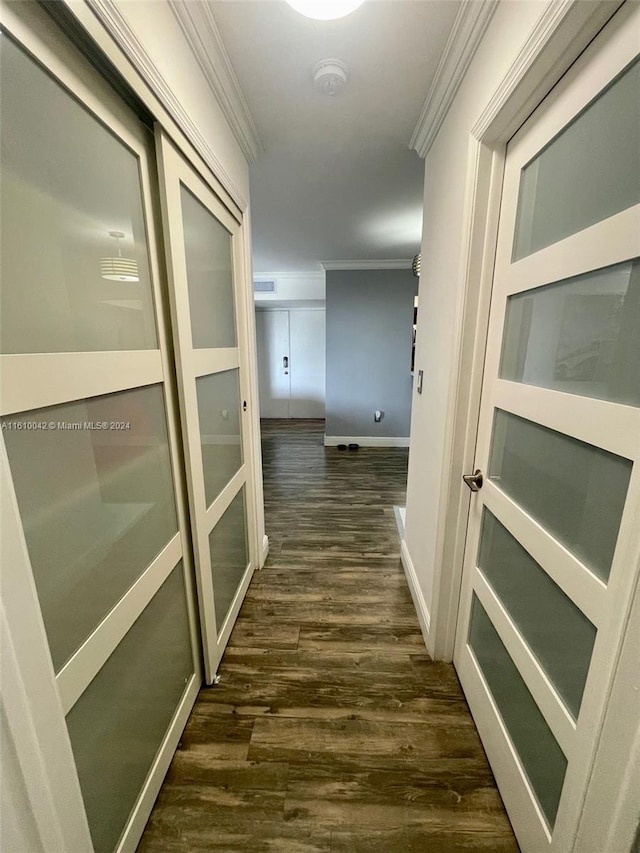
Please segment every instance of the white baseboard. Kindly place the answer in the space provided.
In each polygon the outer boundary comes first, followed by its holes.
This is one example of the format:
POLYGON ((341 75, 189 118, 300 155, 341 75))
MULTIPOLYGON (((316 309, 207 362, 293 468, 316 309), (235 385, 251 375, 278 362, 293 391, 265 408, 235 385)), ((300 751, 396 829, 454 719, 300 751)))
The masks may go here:
POLYGON ((269 540, 267 535, 265 534, 263 538, 262 547, 262 551, 259 568, 263 568, 268 556, 269 552, 269 540))
POLYGON ((405 530, 406 506, 395 506, 393 507, 399 534, 401 541, 404 539, 405 534, 405 530))
POLYGON ((334 436, 324 435, 324 446, 336 446, 340 444, 350 444, 355 443, 363 447, 409 447, 410 440, 409 437, 384 437, 362 436, 334 436))
POLYGON ((430 615, 409 553, 404 538, 401 542, 401 560, 407 579, 409 588, 414 604, 426 646, 429 647, 430 615))

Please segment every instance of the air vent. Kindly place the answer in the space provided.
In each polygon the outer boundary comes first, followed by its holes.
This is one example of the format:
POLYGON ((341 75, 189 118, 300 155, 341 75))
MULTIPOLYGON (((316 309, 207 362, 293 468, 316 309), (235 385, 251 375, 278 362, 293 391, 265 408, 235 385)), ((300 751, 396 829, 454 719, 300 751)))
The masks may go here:
POLYGON ((276 280, 254 280, 254 293, 276 293, 276 280))

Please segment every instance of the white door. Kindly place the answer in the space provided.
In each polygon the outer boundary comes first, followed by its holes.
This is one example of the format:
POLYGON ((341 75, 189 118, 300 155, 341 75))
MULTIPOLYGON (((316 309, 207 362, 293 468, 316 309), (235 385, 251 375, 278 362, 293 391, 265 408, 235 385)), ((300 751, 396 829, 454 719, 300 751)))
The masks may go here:
POLYGON ((249 390, 243 233, 240 214, 229 210, 158 129, 157 147, 161 178, 161 196, 170 284, 170 292, 193 541, 196 565, 206 680, 212 682, 256 564, 255 501, 252 467, 251 433, 249 423, 249 390))
POLYGON ((325 418, 325 310, 320 308, 292 308, 287 310, 256 310, 256 323, 259 385, 260 391, 260 413, 262 418, 325 418))
POLYGON ((290 399, 291 395, 291 376, 289 368, 290 352, 289 327, 289 312, 285 310, 256 310, 256 321, 257 351, 260 406, 260 417, 265 418, 287 419, 291 417, 290 399))
POLYGON ((0 427, 3 663, 2 738, 7 737, 25 780, 8 798, 29 796, 29 810, 43 840, 28 850, 134 850, 201 684, 200 662, 186 508, 182 498, 180 453, 170 353, 152 198, 154 146, 150 132, 69 44, 36 3, 1 5, 2 135, 2 247, 0 427))
MULTIPOLYGON (((639 44, 640 8, 625 5, 508 144, 475 467, 485 476, 479 491, 472 496, 455 656, 456 667, 523 853, 593 853, 573 843, 606 706, 611 677, 624 634, 640 564, 640 92, 639 44)), ((467 484, 478 489, 479 476, 467 484)))
POLYGON ((324 309, 305 308, 290 310, 290 369, 291 391, 291 418, 325 418, 325 362, 326 338, 325 323, 326 313, 324 309))

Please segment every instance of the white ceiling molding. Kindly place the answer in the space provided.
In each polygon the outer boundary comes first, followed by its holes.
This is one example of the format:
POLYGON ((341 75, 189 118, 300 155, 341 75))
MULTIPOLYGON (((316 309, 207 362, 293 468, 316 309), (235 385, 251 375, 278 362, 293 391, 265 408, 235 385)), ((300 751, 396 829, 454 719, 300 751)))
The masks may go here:
POLYGON ((322 265, 326 271, 368 270, 389 270, 402 269, 411 270, 412 258, 407 259, 373 259, 351 260, 321 261, 322 265))
POLYGON ((461 6, 446 44, 434 78, 409 145, 413 149, 424 158, 428 152, 445 118, 472 59, 491 19, 497 7, 499 0, 465 0, 461 6))
POLYGON ((184 2, 184 0, 167 0, 196 59, 236 137, 249 163, 254 163, 263 148, 260 137, 220 34, 211 9, 207 2, 184 2))
POLYGON ((92 11, 113 40, 128 58, 138 73, 165 110, 191 143, 242 213, 248 209, 248 203, 211 148, 203 135, 185 110, 177 97, 141 43, 113 0, 85 0, 86 4, 92 11))

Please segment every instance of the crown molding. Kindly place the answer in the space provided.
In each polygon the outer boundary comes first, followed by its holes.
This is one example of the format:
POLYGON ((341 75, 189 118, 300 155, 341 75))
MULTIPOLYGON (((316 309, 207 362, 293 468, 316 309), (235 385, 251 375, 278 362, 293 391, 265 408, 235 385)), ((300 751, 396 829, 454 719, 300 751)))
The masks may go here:
POLYGON ((413 258, 407 259, 377 259, 322 261, 321 263, 326 271, 371 270, 385 270, 406 269, 410 271, 413 258))
POLYGON ((205 2, 185 2, 185 0, 167 0, 169 5, 212 91, 249 163, 254 163, 263 148, 258 132, 209 5, 205 2))
POLYGON ((524 44, 471 131, 472 135, 486 143, 501 141, 505 142, 528 116, 548 91, 547 77, 551 72, 558 80, 622 4, 622 0, 598 0, 586 3, 579 0, 550 0, 524 44), (520 106, 516 112, 507 107, 513 100, 520 106), (516 91, 521 94, 516 98, 516 91))
POLYGON ((229 195, 242 212, 247 211, 248 203, 206 140, 204 136, 185 110, 180 101, 139 40, 136 34, 122 14, 115 0, 85 0, 86 4, 91 10, 115 43, 130 61, 137 72, 177 126, 191 143, 229 195))
POLYGON ((464 0, 456 17, 418 121, 409 144, 410 148, 416 150, 419 155, 424 158, 428 152, 445 118, 472 59, 497 7, 499 0, 464 0))

